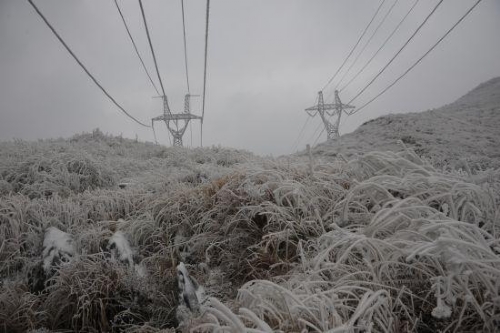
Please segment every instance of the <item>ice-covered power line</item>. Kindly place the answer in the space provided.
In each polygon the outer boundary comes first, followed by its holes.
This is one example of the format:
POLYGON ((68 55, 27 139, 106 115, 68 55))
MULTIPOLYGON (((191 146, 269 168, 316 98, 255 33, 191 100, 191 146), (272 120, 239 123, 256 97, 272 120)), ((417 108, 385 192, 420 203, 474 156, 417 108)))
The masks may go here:
POLYGON ((390 7, 377 26, 374 30, 371 35, 365 43, 361 50, 348 68, 335 87, 335 89, 339 89, 338 88, 343 81, 357 62, 377 33, 388 17, 397 3, 399 2, 399 0, 395 0, 390 7))
POLYGON ((321 90, 324 91, 329 84, 333 81, 344 66, 353 53, 356 48, 359 44, 362 39, 365 35, 380 10, 385 2, 385 0, 382 0, 380 4, 369 22, 360 36, 355 44, 346 57, 341 65, 334 74, 323 87, 321 90))
POLYGON ((205 37, 205 41, 204 64, 204 71, 203 86, 202 109, 201 126, 200 124, 201 136, 201 146, 203 146, 203 125, 205 109, 206 101, 206 93, 207 73, 207 69, 208 47, 208 40, 209 22, 210 0, 207 0, 206 5, 206 16, 205 37))
POLYGON ((385 46, 394 35, 413 10, 420 0, 415 0, 414 4, 413 4, 404 16, 389 35, 384 41, 374 54, 372 56, 358 72, 339 90, 341 92, 349 86, 367 67, 374 59, 385 46))
POLYGON ((348 103, 349 104, 355 100, 380 76, 391 64, 399 55, 411 41, 417 34, 430 18, 436 11, 443 2, 445 0, 440 0, 434 7, 421 24, 417 28, 413 33, 403 45, 389 61, 372 79, 369 83, 358 92, 348 103))
POLYGON ((145 124, 138 120, 125 110, 104 88, 97 80, 89 71, 57 32, 47 19, 41 12, 32 0, 27 0, 32 6, 37 13, 65 48, 79 65, 91 79, 112 102, 127 116, 140 125, 149 128, 150 126, 145 124))
POLYGON ((137 46, 132 36, 127 23, 122 12, 118 3, 118 0, 114 0, 115 4, 123 23, 130 40, 139 59, 145 72, 149 79, 153 87, 159 96, 160 93, 157 88, 148 70, 140 54, 137 46))
MULTIPOLYGON (((153 58, 156 71, 163 95, 166 99, 166 95, 162 80, 160 74, 156 57, 151 39, 144 10, 142 0, 139 0, 139 3, 143 20, 144 25, 147 36, 148 41, 152 55, 153 58)), ((167 100, 167 104, 168 106, 168 102, 167 100)))
POLYGON ((482 0, 477 0, 476 2, 444 35, 429 49, 416 61, 401 75, 388 86, 378 94, 366 103, 359 108, 348 114, 353 114, 359 112, 378 98, 392 87, 407 74, 415 67, 431 52, 457 27, 474 9, 482 0))
POLYGON ((190 93, 189 77, 188 70, 188 62, 187 49, 186 32, 185 15, 184 4, 184 0, 181 0, 182 17, 183 33, 184 49, 185 69, 186 77, 187 89, 189 95, 190 93))

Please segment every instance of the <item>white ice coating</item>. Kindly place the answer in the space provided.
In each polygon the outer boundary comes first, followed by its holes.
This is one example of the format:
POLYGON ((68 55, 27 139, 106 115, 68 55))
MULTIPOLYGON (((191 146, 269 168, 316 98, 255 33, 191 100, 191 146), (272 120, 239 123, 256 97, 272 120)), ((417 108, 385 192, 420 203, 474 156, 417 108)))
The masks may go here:
POLYGON ((43 263, 43 268, 46 274, 50 274, 51 267, 54 265, 56 260, 60 260, 62 262, 69 262, 76 253, 73 238, 67 233, 62 231, 55 227, 50 227, 46 229, 43 244, 43 249, 42 253, 43 263))
POLYGON ((198 312, 200 307, 205 297, 204 292, 204 288, 198 285, 190 276, 188 271, 183 262, 180 262, 177 267, 178 277, 178 284, 180 291, 180 299, 190 310, 194 312, 198 312))
POLYGON ((118 260, 122 262, 127 262, 132 268, 134 265, 133 256, 133 252, 131 248, 130 244, 125 235, 122 231, 116 231, 109 240, 108 248, 111 250, 111 254, 118 260))
POLYGON ((122 231, 116 231, 108 241, 108 248, 110 251, 113 258, 123 263, 127 263, 130 267, 134 269, 137 275, 141 277, 146 277, 146 271, 145 267, 140 264, 136 264, 134 261, 134 253, 126 236, 122 231))

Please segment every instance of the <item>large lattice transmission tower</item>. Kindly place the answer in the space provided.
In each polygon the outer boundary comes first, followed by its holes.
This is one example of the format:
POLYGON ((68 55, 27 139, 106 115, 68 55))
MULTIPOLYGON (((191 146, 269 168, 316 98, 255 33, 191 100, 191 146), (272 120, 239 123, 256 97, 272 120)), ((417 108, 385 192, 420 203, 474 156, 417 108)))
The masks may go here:
MULTIPOLYGON (((185 94, 184 107, 184 113, 173 114, 170 110, 168 103, 167 95, 160 96, 163 100, 163 115, 158 116, 152 119, 152 126, 154 130, 154 121, 164 121, 169 131, 173 138, 173 145, 181 147, 182 145, 182 138, 185 132, 190 121, 194 119, 202 119, 202 117, 192 114, 190 110, 190 100, 192 96, 198 96, 197 95, 185 94)), ((155 140, 156 142, 156 135, 155 140)))
POLYGON ((313 117, 319 114, 322 120, 326 130, 327 134, 327 139, 330 140, 334 139, 340 136, 339 133, 339 125, 341 117, 342 112, 348 109, 352 109, 355 107, 347 104, 342 104, 337 90, 335 90, 335 102, 330 104, 324 104, 323 94, 322 90, 318 92, 318 104, 314 106, 310 107, 304 110, 312 117, 313 117), (327 115, 331 117, 337 116, 333 124, 327 119, 327 115))

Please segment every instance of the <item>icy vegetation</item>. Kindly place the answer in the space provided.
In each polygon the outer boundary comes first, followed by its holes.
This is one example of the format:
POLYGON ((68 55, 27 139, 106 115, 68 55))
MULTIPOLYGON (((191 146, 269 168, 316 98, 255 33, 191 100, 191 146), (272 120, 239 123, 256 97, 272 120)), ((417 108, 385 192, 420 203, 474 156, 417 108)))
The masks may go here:
MULTIPOLYGON (((399 151, 368 151, 348 157, 327 155, 322 151, 309 157, 260 158, 246 152, 219 148, 174 149, 108 136, 96 131, 66 140, 0 143, 0 332, 176 332, 311 332, 497 332, 500 325, 500 168, 465 168, 461 165, 445 167, 438 161, 420 156, 404 142, 396 143, 399 151)), ((499 161, 490 155, 491 167, 499 161)))

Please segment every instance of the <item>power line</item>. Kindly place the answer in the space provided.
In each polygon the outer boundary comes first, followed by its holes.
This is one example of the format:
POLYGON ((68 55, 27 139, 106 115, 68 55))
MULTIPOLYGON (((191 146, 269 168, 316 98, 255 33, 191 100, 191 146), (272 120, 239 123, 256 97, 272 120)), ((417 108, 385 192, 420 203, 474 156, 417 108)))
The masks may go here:
POLYGON ((97 80, 89 71, 78 58, 75 54, 64 41, 60 35, 56 31, 37 7, 32 0, 27 0, 32 6, 37 13, 42 19, 61 43, 85 72, 92 80, 111 101, 126 115, 140 125, 149 128, 150 126, 143 123, 138 120, 130 114, 120 105, 117 102, 103 87, 97 80))
POLYGON ((357 62, 378 31, 392 11, 395 6, 398 2, 400 0, 395 0, 387 12, 384 16, 381 21, 374 30, 372 34, 356 57, 342 77, 337 84, 335 88, 336 89, 338 88, 340 84, 346 77, 353 67, 357 62))
POLYGON ((441 41, 445 39, 455 28, 457 26, 465 19, 482 0, 477 0, 477 2, 457 21, 438 41, 425 53, 411 66, 401 75, 387 87, 377 95, 369 101, 355 111, 349 114, 356 113, 360 111, 371 103, 387 91, 422 61, 429 53, 433 51, 435 47, 441 43, 441 41))
MULTIPOLYGON (((186 36, 185 15, 184 4, 184 0, 181 0, 182 19, 183 29, 184 52, 185 64, 186 81, 188 94, 190 94, 190 87, 189 82, 188 67, 187 46, 186 36)), ((191 121, 189 124, 190 135, 191 141, 191 147, 193 146, 192 123, 191 121)))
POLYGON ((125 27, 127 33, 137 55, 148 78, 158 95, 160 95, 160 94, 149 73, 141 56, 139 52, 136 44, 131 34, 123 14, 118 4, 117 0, 114 0, 117 9, 120 15, 125 27))
POLYGON ((397 31, 402 24, 413 10, 420 0, 416 0, 414 3, 390 34, 382 44, 379 48, 367 62, 354 76, 350 81, 339 90, 342 91, 350 85, 366 68, 373 60, 384 47, 397 31))
POLYGON ((321 90, 323 91, 335 78, 343 67, 354 51, 366 33, 369 27, 370 27, 376 16, 380 10, 385 1, 386 0, 382 0, 379 6, 361 35, 354 46, 349 53, 335 73, 324 86, 321 90))
POLYGON ((356 99, 375 81, 388 67, 396 58, 410 42, 420 30, 426 23, 430 17, 434 14, 437 9, 442 3, 445 0, 440 0, 433 9, 427 16, 425 19, 418 27, 413 33, 410 37, 398 51, 390 60, 379 72, 365 87, 348 102, 348 104, 350 104, 356 99))
POLYGON ((203 130, 204 114, 205 110, 206 92, 207 70, 207 65, 208 43, 208 36, 209 22, 209 18, 210 0, 207 0, 206 9, 206 17, 205 38, 205 43, 204 64, 204 72, 203 93, 202 108, 201 129, 201 146, 203 146, 203 130))
POLYGON ((139 3, 143 20, 149 44, 154 62, 155 67, 156 71, 163 95, 163 96, 167 96, 166 95, 159 71, 157 62, 154 50, 149 31, 145 14, 142 2, 142 0, 139 0, 139 3))
POLYGON ((181 0, 182 16, 183 31, 184 49, 185 66, 186 78, 188 94, 190 93, 189 77, 188 72, 188 67, 187 48, 186 36, 185 17, 184 4, 184 0, 181 0))

